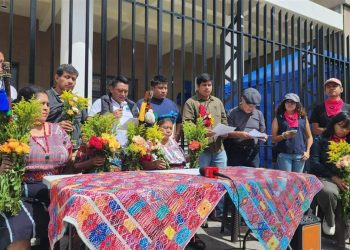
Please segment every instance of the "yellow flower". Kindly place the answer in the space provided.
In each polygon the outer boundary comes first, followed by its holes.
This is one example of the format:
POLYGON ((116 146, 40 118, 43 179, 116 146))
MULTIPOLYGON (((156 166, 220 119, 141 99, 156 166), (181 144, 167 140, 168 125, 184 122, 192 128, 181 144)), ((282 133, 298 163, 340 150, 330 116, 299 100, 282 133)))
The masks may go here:
POLYGON ((71 109, 67 111, 67 114, 70 115, 74 115, 73 109, 72 111, 71 109))
POLYGON ((29 145, 25 144, 21 144, 23 149, 23 153, 25 154, 29 154, 30 150, 30 149, 29 145))
POLYGON ((0 152, 7 153, 5 154, 10 154, 11 152, 11 148, 7 146, 9 145, 6 144, 5 145, 1 145, 0 148, 0 152))
POLYGON ((13 150, 17 148, 18 146, 19 148, 20 143, 16 140, 10 140, 12 139, 8 140, 8 146, 13 150))

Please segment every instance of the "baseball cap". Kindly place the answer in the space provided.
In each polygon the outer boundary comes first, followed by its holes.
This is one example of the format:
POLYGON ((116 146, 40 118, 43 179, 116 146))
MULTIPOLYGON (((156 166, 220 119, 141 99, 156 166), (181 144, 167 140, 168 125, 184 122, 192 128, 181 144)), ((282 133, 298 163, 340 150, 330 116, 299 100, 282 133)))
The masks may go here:
POLYGON ((248 88, 243 91, 242 96, 248 105, 249 104, 253 104, 259 106, 261 101, 261 96, 259 92, 254 88, 248 88))
POLYGON ((324 82, 324 86, 329 83, 335 83, 341 86, 342 86, 342 84, 340 80, 336 78, 330 78, 324 82))
POLYGON ((300 99, 298 95, 294 93, 288 93, 284 96, 284 100, 291 100, 297 103, 301 102, 300 101, 300 99))

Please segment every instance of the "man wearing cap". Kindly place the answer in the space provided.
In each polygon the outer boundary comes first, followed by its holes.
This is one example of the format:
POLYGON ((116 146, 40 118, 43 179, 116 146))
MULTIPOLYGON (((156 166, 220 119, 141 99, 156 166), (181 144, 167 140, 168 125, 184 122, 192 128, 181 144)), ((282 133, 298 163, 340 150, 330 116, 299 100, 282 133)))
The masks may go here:
POLYGON ((259 157, 259 143, 257 138, 250 136, 249 132, 254 129, 262 133, 260 140, 266 141, 267 137, 265 133, 266 129, 264 117, 261 111, 255 108, 260 105, 261 97, 260 93, 254 88, 248 88, 243 91, 239 106, 230 110, 227 117, 229 126, 236 127, 235 131, 228 134, 228 138, 224 141, 225 149, 227 153, 228 161, 228 166, 240 166, 259 167, 260 158, 259 157))
POLYGON ((341 95, 343 93, 343 89, 342 84, 340 80, 336 78, 331 78, 326 80, 324 84, 324 91, 328 98, 323 103, 318 105, 314 108, 310 120, 311 125, 312 123, 312 132, 316 135, 320 135, 324 132, 332 117, 338 114, 339 112, 343 111, 350 112, 350 105, 346 103, 342 100, 341 95))
MULTIPOLYGON (((167 78, 161 75, 156 75, 151 81, 151 85, 152 97, 150 101, 150 104, 157 120, 164 118, 170 118, 176 126, 174 134, 175 141, 179 141, 181 134, 182 122, 182 118, 178 108, 176 104, 171 100, 166 97, 168 92, 168 82, 167 78)), ((143 98, 139 100, 136 102, 139 109, 144 99, 143 98)))
POLYGON ((310 150, 313 140, 308 120, 304 109, 297 94, 293 93, 287 93, 283 100, 279 105, 276 111, 276 117, 273 119, 271 132, 272 136, 272 142, 276 144, 275 149, 278 154, 277 159, 277 169, 292 172, 303 172, 305 161, 309 159, 310 154, 310 150))

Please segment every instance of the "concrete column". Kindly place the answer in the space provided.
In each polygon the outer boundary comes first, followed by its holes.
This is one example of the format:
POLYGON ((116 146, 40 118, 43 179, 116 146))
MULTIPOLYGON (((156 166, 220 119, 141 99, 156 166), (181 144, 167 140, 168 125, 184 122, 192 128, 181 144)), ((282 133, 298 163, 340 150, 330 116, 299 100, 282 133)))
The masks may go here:
MULTIPOLYGON (((86 11, 86 0, 73 0, 73 20, 72 43, 72 65, 78 70, 79 74, 74 92, 81 96, 84 96, 85 86, 85 43, 86 11)), ((68 63, 69 47, 69 0, 62 0, 61 9, 61 40, 60 63, 68 63)), ((89 13, 89 49, 88 84, 88 97, 91 98, 92 94, 92 64, 93 42, 93 6, 94 1, 90 0, 89 13)))

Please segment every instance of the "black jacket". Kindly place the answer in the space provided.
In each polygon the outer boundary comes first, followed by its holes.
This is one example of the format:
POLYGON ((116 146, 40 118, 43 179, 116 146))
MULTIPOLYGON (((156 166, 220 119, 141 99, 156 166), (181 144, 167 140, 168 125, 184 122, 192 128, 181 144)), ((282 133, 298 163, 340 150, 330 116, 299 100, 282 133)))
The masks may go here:
POLYGON ((319 140, 315 141, 313 147, 314 147, 313 151, 310 156, 310 174, 314 174, 318 177, 330 178, 333 176, 338 176, 339 173, 338 170, 334 164, 328 162, 329 159, 327 154, 329 142, 328 138, 327 138, 323 136, 319 140))
MULTIPOLYGON (((107 112, 113 112, 113 109, 111 97, 110 95, 105 95, 101 97, 101 114, 103 114, 107 112)), ((128 105, 130 110, 132 113, 134 118, 137 118, 138 116, 138 111, 139 111, 137 106, 134 102, 129 99, 126 99, 127 105, 128 105)))

